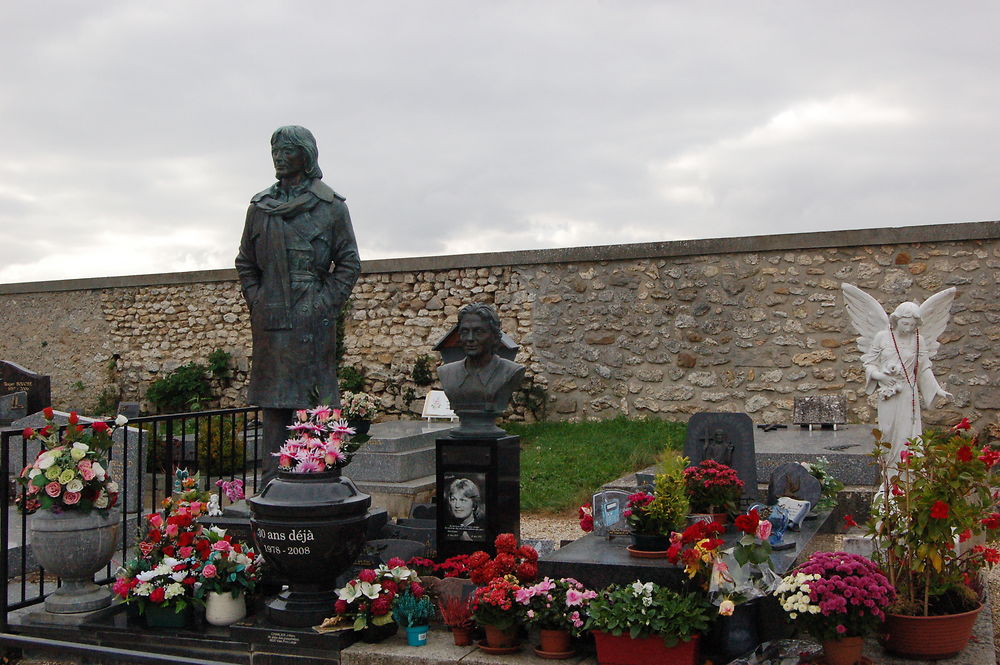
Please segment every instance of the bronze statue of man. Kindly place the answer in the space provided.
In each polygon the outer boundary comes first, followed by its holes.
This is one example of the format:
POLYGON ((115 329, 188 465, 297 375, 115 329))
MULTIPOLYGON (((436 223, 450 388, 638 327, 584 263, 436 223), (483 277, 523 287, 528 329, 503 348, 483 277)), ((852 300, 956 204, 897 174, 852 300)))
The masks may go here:
POLYGON ((336 316, 348 298, 360 272, 360 259, 345 198, 322 182, 316 142, 310 130, 297 126, 284 126, 271 135, 271 154, 278 182, 252 197, 235 265, 250 313, 253 344, 248 402, 262 407, 265 456, 263 479, 265 484, 276 474, 277 460, 272 455, 285 441, 294 410, 314 406, 317 399, 339 407, 336 359, 336 316))
POLYGON ((496 355, 501 339, 500 321, 496 312, 489 304, 473 303, 459 310, 459 337, 466 355, 463 360, 445 364, 438 368, 438 374, 451 407, 459 417, 461 425, 449 434, 454 438, 496 438, 506 435, 504 431, 495 425, 495 419, 504 412, 513 393, 521 384, 526 370, 523 366, 496 355))

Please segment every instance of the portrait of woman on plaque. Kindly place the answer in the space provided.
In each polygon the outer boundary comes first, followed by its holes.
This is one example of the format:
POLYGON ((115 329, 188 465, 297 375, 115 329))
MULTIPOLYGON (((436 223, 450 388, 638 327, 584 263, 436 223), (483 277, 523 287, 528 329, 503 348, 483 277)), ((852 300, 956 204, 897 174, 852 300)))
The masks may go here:
POLYGON ((485 473, 472 472, 461 474, 449 474, 444 477, 447 493, 445 498, 447 519, 445 523, 445 537, 450 540, 485 542, 485 523, 486 511, 483 499, 485 484, 485 473))

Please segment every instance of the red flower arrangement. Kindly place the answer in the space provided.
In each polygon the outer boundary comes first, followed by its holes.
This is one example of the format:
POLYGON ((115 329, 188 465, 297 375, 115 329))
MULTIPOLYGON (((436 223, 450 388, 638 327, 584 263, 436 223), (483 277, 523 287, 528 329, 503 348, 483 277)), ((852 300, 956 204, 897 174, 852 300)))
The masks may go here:
POLYGON ((469 571, 469 579, 476 584, 487 584, 490 580, 508 575, 513 575, 522 583, 532 582, 536 579, 538 572, 537 562, 538 554, 534 548, 526 545, 518 546, 517 540, 512 533, 505 533, 497 536, 494 543, 497 553, 496 557, 492 558, 484 551, 478 551, 469 556, 466 561, 469 571))
POLYGON ((524 614, 524 606, 516 602, 516 596, 521 587, 516 578, 510 574, 490 579, 487 584, 476 589, 472 600, 473 618, 479 626, 493 626, 500 630, 508 630, 520 622, 524 614))
POLYGON ((1000 513, 996 512, 997 497, 993 493, 991 468, 1000 458, 1000 452, 987 448, 978 449, 978 440, 965 434, 971 424, 964 420, 946 431, 929 430, 908 442, 898 464, 889 459, 890 443, 881 441, 881 433, 875 430, 877 440, 873 454, 882 474, 882 486, 889 489, 873 507, 873 515, 867 526, 875 547, 873 558, 898 592, 892 612, 901 614, 927 616, 972 610, 980 604, 978 593, 968 585, 982 568, 1000 561, 1000 553, 988 547, 955 547, 956 534, 960 543, 984 531, 1000 528, 1000 513))
POLYGON ((686 468, 683 473, 685 485, 691 504, 692 512, 699 513, 735 512, 737 502, 744 484, 734 469, 712 459, 705 459, 697 465, 686 468))
MULTIPOLYGON (((689 578, 692 579, 701 574, 705 579, 712 568, 712 563, 718 555, 718 549, 725 542, 717 537, 724 530, 723 526, 715 522, 707 522, 699 521, 690 525, 681 533, 675 532, 671 534, 670 540, 671 544, 667 551, 667 558, 672 564, 682 565, 689 578)), ((703 586, 707 584, 707 579, 701 580, 703 586)))
POLYGON ((402 559, 393 558, 386 564, 374 569, 362 569, 355 578, 337 591, 338 599, 334 605, 334 610, 340 619, 351 621, 355 631, 363 630, 370 624, 376 626, 387 625, 393 621, 392 612, 393 602, 399 594, 408 591, 417 599, 423 597, 424 590, 415 571, 406 566, 402 559))

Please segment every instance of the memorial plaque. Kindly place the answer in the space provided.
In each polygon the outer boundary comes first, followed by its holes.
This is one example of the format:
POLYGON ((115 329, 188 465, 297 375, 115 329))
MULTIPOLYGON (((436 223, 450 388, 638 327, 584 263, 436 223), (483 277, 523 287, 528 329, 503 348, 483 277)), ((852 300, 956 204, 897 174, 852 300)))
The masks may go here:
POLYGON ((816 506, 822 492, 821 483, 800 464, 796 463, 786 463, 776 468, 771 474, 769 482, 767 501, 768 505, 775 505, 780 497, 787 497, 798 500, 810 502, 811 506, 816 506))
POLYGON ((0 396, 0 426, 8 426, 14 421, 27 416, 27 392, 20 391, 0 396))
POLYGON ((693 415, 689 421, 684 447, 684 454, 689 460, 689 465, 696 465, 706 459, 713 459, 734 468, 744 484, 741 500, 741 508, 757 501, 757 479, 753 423, 746 413, 712 412, 704 412, 693 415))
POLYGON ((798 396, 793 399, 793 423, 800 425, 832 425, 836 430, 836 426, 847 422, 847 401, 845 395, 818 395, 814 396, 798 396))
POLYGON ((26 414, 40 411, 51 404, 51 381, 49 376, 38 374, 9 361, 0 361, 0 396, 23 391, 27 394, 26 414))
POLYGON ((592 512, 594 525, 593 533, 603 536, 610 535, 621 535, 629 533, 630 529, 624 513, 628 504, 628 493, 618 490, 604 490, 594 494, 592 498, 592 512))
POLYGON ((433 418, 446 418, 453 421, 459 418, 451 408, 446 394, 441 390, 430 390, 426 396, 422 412, 421 417, 430 420, 433 418))

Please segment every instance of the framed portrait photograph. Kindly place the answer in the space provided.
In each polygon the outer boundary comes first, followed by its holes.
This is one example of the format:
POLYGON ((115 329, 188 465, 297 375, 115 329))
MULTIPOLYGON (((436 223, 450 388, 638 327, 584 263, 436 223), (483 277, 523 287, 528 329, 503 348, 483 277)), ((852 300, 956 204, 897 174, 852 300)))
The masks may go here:
POLYGON ((444 473, 444 496, 442 497, 445 517, 444 528, 444 537, 449 540, 472 542, 486 542, 487 520, 487 475, 485 471, 470 470, 466 471, 451 470, 444 473))

